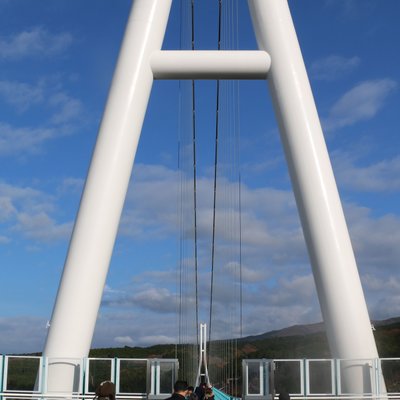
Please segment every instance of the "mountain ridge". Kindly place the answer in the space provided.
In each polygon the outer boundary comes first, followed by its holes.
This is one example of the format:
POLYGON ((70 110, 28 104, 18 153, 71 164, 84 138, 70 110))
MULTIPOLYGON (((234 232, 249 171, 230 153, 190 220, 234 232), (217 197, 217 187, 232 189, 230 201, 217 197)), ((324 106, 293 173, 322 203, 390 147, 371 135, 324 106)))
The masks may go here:
MULTIPOLYGON (((317 323, 293 325, 289 327, 284 328, 277 330, 270 331, 256 335, 252 335, 243 337, 237 340, 244 342, 249 341, 262 340, 272 338, 284 337, 297 336, 304 336, 317 333, 325 332, 324 322, 317 322, 317 323)), ((371 320, 371 326, 373 330, 377 328, 393 324, 400 323, 400 317, 393 317, 388 319, 380 320, 371 320)))

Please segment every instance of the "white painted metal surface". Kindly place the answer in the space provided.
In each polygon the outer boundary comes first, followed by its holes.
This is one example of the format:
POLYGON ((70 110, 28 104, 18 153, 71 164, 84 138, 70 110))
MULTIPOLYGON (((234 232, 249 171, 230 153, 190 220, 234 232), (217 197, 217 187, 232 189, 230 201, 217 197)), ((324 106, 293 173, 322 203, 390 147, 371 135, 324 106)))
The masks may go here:
MULTIPOLYGON (((332 353, 335 358, 377 358, 377 353, 355 260, 327 150, 298 42, 286 0, 248 0, 259 46, 261 52, 255 52, 251 62, 241 55, 230 54, 232 63, 223 61, 210 52, 178 55, 172 52, 160 52, 172 0, 136 0, 133 4, 119 58, 87 179, 52 317, 44 352, 48 358, 82 358, 88 354, 114 243, 153 79, 153 70, 157 78, 177 76, 192 79, 196 76, 207 80, 215 73, 225 76, 241 73, 242 78, 260 73, 264 79, 269 67, 269 52, 273 63, 268 73, 270 86, 291 177, 332 353), (189 72, 184 72, 174 57, 180 57, 182 64, 189 72), (213 60, 207 68, 207 59, 213 60)), ((71 390, 73 377, 77 375, 75 369, 48 364, 48 391, 71 390)), ((351 382, 358 384, 359 371, 351 382)))
POLYGON ((206 51, 162 51, 154 52, 151 57, 151 63, 154 79, 266 79, 271 63, 271 59, 268 53, 264 51, 206 51))
MULTIPOLYGON (((172 0, 136 0, 132 7, 97 141, 73 233, 52 317, 44 352, 46 357, 64 357, 81 358, 88 355, 120 218, 151 88, 153 80, 149 59, 152 52, 161 48, 172 0)), ((71 390, 71 380, 67 376, 74 377, 74 371, 68 372, 68 367, 62 369, 49 366, 48 390, 71 390)))
MULTIPOLYGON (((274 104, 286 157, 312 267, 322 312, 333 358, 378 358, 377 351, 352 247, 328 153, 296 34, 288 5, 286 0, 248 0, 259 48, 268 52, 272 60, 269 76, 269 85, 274 104)), ((360 379, 352 379, 352 384, 359 384, 360 379)))
POLYGON ((388 381, 388 393, 385 387, 380 387, 379 382, 383 381, 383 368, 395 368, 391 371, 398 371, 399 365, 395 359, 346 360, 332 359, 242 359, 242 400, 269 400, 277 398, 282 389, 288 392, 292 399, 338 400, 347 398, 348 400, 365 399, 384 400, 400 398, 400 394, 397 385, 396 373, 392 374, 388 381), (364 370, 366 387, 361 386, 358 391, 348 391, 342 384, 342 379, 346 372, 344 368, 345 364, 359 365, 364 370), (258 375, 255 367, 259 366, 258 375), (321 361, 324 365, 322 369, 321 361))
POLYGON ((199 357, 198 374, 197 372, 195 387, 198 387, 202 381, 202 377, 204 377, 204 380, 207 385, 210 385, 207 362, 207 351, 206 353, 207 345, 207 324, 200 324, 200 334, 199 353, 199 357), (204 370, 204 372, 201 371, 204 370))
POLYGON ((177 359, 170 359, 106 358, 60 359, 60 366, 64 363, 72 363, 80 366, 79 373, 76 377, 74 390, 65 392, 59 391, 48 391, 47 387, 48 367, 49 360, 45 357, 33 356, 0 356, 0 398, 5 399, 74 399, 95 399, 95 391, 100 381, 109 380, 115 383, 116 399, 141 399, 164 400, 173 390, 173 384, 177 376, 179 363, 177 359), (131 376, 140 372, 143 379, 132 382, 131 376), (156 391, 157 386, 167 391, 167 395, 156 391), (161 367, 168 372, 169 379, 165 379, 167 375, 160 373, 161 367), (132 391, 132 389, 139 389, 139 391, 132 391), (123 362, 123 368, 119 367, 123 362))
MULTIPOLYGON (((400 370, 400 358, 383 358, 370 360, 304 359, 299 360, 255 359, 243 359, 242 364, 242 376, 243 400, 272 400, 271 393, 275 393, 275 400, 285 380, 292 399, 337 400, 377 400, 400 399, 400 394, 397 377, 400 370), (373 377, 372 382, 379 382, 384 369, 390 369, 392 372, 388 378, 388 393, 382 391, 379 385, 372 385, 369 392, 351 393, 342 390, 341 380, 342 376, 342 366, 344 361, 350 361, 370 366, 370 373, 373 377), (330 366, 330 370, 316 366, 309 368, 312 364, 322 362, 330 366)), ((107 379, 116 380, 116 399, 145 399, 162 400, 169 396, 156 390, 162 379, 164 387, 170 385, 168 393, 172 392, 174 379, 178 376, 178 359, 156 359, 94 358, 69 361, 82 365, 81 373, 77 380, 76 391, 72 393, 48 392, 46 388, 47 368, 47 361, 45 357, 31 356, 0 356, 0 367, 4 368, 4 373, 0 375, 0 396, 4 399, 94 399, 96 382, 107 379), (142 388, 137 392, 132 390, 130 375, 137 373, 139 364, 141 372, 146 375, 145 381, 135 382, 133 386, 142 388), (172 371, 167 381, 165 374, 160 374, 160 367, 163 363, 165 370, 172 371), (35 386, 35 370, 37 374, 37 385, 35 386), (119 364, 124 362, 124 367, 120 369, 119 364), (32 364, 33 358, 38 362, 32 364), (110 368, 106 369, 107 363, 110 368), (100 368, 102 372, 98 374, 100 368)))

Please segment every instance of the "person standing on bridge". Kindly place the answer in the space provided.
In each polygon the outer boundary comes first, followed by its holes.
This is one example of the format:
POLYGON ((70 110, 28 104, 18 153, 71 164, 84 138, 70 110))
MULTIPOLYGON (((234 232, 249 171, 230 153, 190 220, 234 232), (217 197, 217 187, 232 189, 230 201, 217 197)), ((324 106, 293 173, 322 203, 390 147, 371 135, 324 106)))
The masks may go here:
POLYGON ((205 391, 205 400, 214 400, 215 398, 213 391, 211 387, 207 387, 205 391))
POLYGON ((186 400, 198 400, 197 397, 197 396, 194 392, 194 388, 193 386, 189 386, 187 392, 186 396, 186 400))
POLYGON ((174 386, 174 390, 173 395, 166 399, 167 400, 185 400, 188 390, 188 385, 187 381, 179 380, 175 382, 174 386))
POLYGON ((196 386, 195 393, 199 400, 204 400, 205 396, 206 389, 207 387, 206 383, 201 383, 197 388, 196 386))

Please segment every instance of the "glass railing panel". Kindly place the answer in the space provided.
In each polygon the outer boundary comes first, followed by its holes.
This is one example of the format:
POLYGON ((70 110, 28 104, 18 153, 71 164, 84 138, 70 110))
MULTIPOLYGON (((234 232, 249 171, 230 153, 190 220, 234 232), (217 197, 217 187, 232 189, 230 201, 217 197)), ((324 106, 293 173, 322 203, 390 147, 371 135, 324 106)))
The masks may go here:
POLYGON ((246 366, 247 370, 247 395, 262 395, 262 380, 261 373, 262 369, 261 365, 261 361, 249 361, 246 366))
POLYGON ((160 362, 160 394, 169 394, 173 392, 173 389, 175 377, 175 364, 172 362, 160 362))
POLYGON ((119 361, 119 382, 118 393, 141 394, 146 393, 147 389, 147 360, 121 359, 119 361))
POLYGON ((338 390, 339 394, 347 395, 368 394, 372 394, 376 392, 376 384, 374 363, 373 360, 358 360, 354 359, 352 360, 338 360, 339 378, 338 390))
POLYGON ((90 358, 87 360, 86 379, 86 393, 94 393, 97 387, 104 381, 114 381, 114 359, 96 359, 90 358))
POLYGON ((334 394, 334 365, 332 360, 307 360, 308 380, 308 385, 307 389, 308 394, 316 395, 329 394, 334 394))
POLYGON ((284 392, 292 394, 303 394, 303 384, 302 386, 303 379, 302 364, 302 360, 274 360, 275 367, 274 372, 274 387, 276 393, 282 393, 284 392))
POLYGON ((40 380, 39 377, 41 370, 41 357, 35 357, 5 356, 3 391, 40 391, 39 384, 40 380))
POLYGON ((2 355, 0 355, 0 389, 1 391, 4 385, 3 384, 3 367, 4 363, 3 360, 4 356, 2 355))
POLYGON ((383 375, 387 393, 392 394, 396 394, 396 395, 400 394, 400 359, 389 358, 380 360, 381 366, 381 370, 383 375))

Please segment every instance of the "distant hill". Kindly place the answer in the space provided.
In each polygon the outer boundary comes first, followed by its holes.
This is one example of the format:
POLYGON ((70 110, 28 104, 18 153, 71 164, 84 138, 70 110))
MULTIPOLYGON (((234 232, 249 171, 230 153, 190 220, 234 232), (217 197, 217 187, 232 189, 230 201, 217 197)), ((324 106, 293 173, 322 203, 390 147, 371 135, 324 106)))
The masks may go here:
POLYGON ((260 340, 279 337, 302 336, 322 332, 324 332, 324 325, 321 321, 321 323, 310 324, 306 325, 296 325, 289 327, 264 333, 259 335, 255 335, 244 337, 238 340, 241 342, 260 340))
MULTIPOLYGON (((260 334, 261 335, 254 335, 241 338, 239 341, 249 341, 260 340, 278 337, 303 336, 323 332, 325 332, 324 322, 319 322, 319 323, 300 325, 296 325, 289 327, 260 334)), ((400 317, 383 320, 378 320, 372 321, 372 325, 374 328, 387 326, 393 324, 400 323, 400 317)))
MULTIPOLYGON (((238 340, 238 359, 255 358, 329 358, 331 357, 323 323, 316 323, 307 325, 298 325, 257 335, 245 337, 238 340)), ((125 358, 174 358, 181 347, 173 344, 167 345, 159 345, 147 347, 131 347, 96 349, 92 349, 90 353, 90 357, 105 357, 110 358, 114 357, 125 358)), ((400 357, 400 317, 377 321, 373 321, 374 333, 380 357, 384 358, 391 357, 400 357)))
POLYGON ((380 320, 372 321, 372 323, 374 326, 375 327, 386 326, 400 323, 400 317, 395 317, 397 318, 392 318, 384 320, 380 320))
MULTIPOLYGON (((323 323, 317 323, 308 325, 297 325, 283 329, 243 338, 237 341, 237 357, 234 363, 237 369, 238 384, 237 395, 241 394, 241 378, 242 374, 241 363, 242 359, 300 359, 331 358, 323 323)), ((193 359, 189 358, 196 353, 196 345, 159 345, 148 347, 134 347, 94 349, 90 353, 89 357, 122 358, 178 358, 181 366, 190 365, 193 359)), ((395 358, 400 357, 400 318, 392 318, 384 321, 373 321, 373 330, 377 345, 380 358, 395 358)), ((209 362, 213 365, 214 376, 222 376, 223 368, 228 364, 224 350, 227 343, 221 343, 221 350, 209 353, 209 362)), ((385 382, 390 386, 392 393, 400 390, 399 385, 400 379, 398 372, 387 376, 385 382)), ((218 349, 218 341, 213 341, 214 349, 218 349)))

